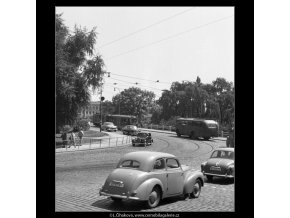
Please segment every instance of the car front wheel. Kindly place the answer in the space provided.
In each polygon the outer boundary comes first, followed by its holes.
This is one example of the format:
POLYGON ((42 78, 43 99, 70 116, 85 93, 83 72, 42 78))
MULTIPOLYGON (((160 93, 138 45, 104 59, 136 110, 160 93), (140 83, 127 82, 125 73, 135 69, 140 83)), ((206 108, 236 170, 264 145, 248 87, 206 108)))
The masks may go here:
POLYGON ((193 198, 198 198, 200 194, 201 190, 201 185, 202 187, 201 181, 198 179, 197 179, 194 184, 192 193, 190 193, 190 197, 193 198))
POLYGON ((158 206, 159 202, 160 204, 161 197, 161 193, 159 188, 155 187, 156 188, 153 188, 152 192, 151 192, 147 201, 147 205, 149 208, 153 208, 157 206, 158 206))
POLYGON ((212 181, 213 180, 213 176, 211 175, 206 175, 206 177, 208 181, 212 181))

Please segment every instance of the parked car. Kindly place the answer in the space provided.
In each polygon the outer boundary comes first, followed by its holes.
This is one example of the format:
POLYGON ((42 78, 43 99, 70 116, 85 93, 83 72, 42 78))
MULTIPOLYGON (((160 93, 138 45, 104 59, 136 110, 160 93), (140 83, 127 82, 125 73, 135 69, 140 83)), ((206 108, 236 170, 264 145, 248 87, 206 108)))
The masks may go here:
POLYGON ((137 135, 140 130, 136 127, 138 126, 130 125, 125 125, 127 126, 123 127, 122 131, 124 135, 137 135))
POLYGON ((132 144, 133 146, 138 145, 142 145, 147 146, 152 144, 153 142, 153 140, 151 136, 151 133, 141 132, 139 132, 136 137, 137 138, 133 138, 132 140, 132 144))
POLYGON ((202 162, 201 169, 202 173, 206 176, 209 181, 211 181, 212 180, 214 176, 227 178, 231 178, 233 179, 235 174, 234 165, 234 148, 227 148, 223 147, 225 148, 219 148, 213 151, 211 156, 209 160, 203 163, 202 162))
POLYGON ((124 199, 129 199, 139 201, 144 201, 149 208, 157 207, 162 199, 174 196, 180 196, 194 198, 198 198, 201 192, 201 188, 204 184, 203 175, 200 171, 197 171, 185 165, 181 165, 179 160, 174 155, 160 152, 142 151, 131 152, 124 155, 120 160, 116 167, 106 180, 99 192, 100 195, 106 196, 110 196, 113 201, 118 202, 124 199))
POLYGON ((104 122, 102 126, 101 127, 102 130, 109 131, 115 131, 116 133, 117 129, 117 125, 116 127, 112 122, 104 122))

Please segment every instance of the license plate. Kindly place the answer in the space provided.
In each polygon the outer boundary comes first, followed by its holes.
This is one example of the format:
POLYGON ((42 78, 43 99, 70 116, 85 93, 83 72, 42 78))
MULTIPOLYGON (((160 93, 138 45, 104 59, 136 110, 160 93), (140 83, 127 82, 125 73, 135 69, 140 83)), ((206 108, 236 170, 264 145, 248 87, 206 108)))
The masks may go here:
POLYGON ((110 182, 109 186, 120 187, 124 187, 124 184, 119 182, 110 182))
POLYGON ((209 170, 217 171, 221 171, 221 169, 222 168, 213 166, 209 168, 211 169, 209 170))

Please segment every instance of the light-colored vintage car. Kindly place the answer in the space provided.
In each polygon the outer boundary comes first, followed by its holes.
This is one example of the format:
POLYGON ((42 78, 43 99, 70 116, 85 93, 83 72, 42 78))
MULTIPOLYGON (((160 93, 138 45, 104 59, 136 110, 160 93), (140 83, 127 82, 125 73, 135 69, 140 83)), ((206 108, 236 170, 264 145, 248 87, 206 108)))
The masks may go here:
POLYGON ((213 178, 213 176, 220 177, 229 178, 233 179, 234 177, 235 172, 234 167, 234 148, 228 148, 224 147, 222 148, 218 148, 212 152, 212 154, 209 160, 201 164, 201 170, 202 172, 207 178, 210 182, 213 178))
POLYGON ((108 131, 112 131, 116 132, 117 130, 117 126, 116 126, 111 122, 104 122, 104 123, 101 127, 102 130, 108 131))
POLYGON ((150 208, 156 207, 162 199, 174 196, 179 196, 194 198, 198 198, 201 192, 201 188, 204 184, 203 175, 200 171, 195 170, 185 165, 181 165, 178 159, 174 155, 160 152, 142 151, 131 152, 124 155, 120 160, 116 168, 108 177, 100 190, 99 194, 105 196, 110 196, 113 201, 117 202, 123 199, 128 199, 146 202, 146 205, 150 208))

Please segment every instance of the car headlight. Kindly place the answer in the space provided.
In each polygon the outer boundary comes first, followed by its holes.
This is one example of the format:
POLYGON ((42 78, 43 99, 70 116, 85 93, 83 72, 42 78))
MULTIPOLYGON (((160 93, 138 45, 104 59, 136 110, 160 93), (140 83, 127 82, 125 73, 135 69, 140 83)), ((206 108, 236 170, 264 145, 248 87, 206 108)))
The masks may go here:
POLYGON ((201 165, 201 170, 202 172, 204 168, 207 163, 208 162, 203 162, 201 165))
POLYGON ((234 166, 232 165, 228 167, 227 172, 228 175, 232 175, 234 166))

